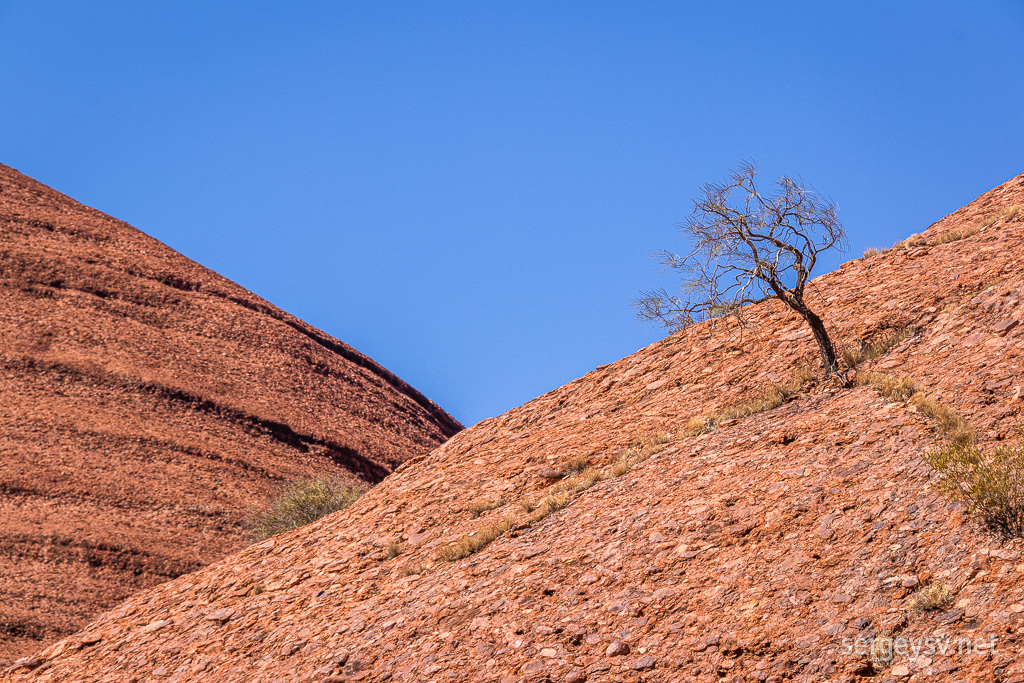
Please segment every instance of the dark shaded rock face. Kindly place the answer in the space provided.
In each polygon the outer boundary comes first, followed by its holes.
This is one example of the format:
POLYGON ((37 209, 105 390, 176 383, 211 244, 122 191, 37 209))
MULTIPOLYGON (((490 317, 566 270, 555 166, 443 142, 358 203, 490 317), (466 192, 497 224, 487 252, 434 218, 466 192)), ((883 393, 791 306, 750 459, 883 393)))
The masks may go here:
POLYGON ((375 484, 407 459, 427 453, 462 428, 440 408, 374 361, 122 222, 88 208, 0 164, 0 664, 75 630, 131 593, 201 567, 250 542, 242 526, 247 511, 287 480, 324 473, 375 484))

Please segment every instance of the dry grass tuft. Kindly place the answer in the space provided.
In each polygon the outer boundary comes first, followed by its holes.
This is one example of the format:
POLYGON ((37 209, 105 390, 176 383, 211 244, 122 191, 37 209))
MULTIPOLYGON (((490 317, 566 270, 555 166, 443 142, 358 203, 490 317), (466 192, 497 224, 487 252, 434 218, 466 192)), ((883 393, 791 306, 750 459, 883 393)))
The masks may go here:
POLYGON ((639 444, 636 448, 627 450, 627 454, 634 464, 645 461, 654 455, 664 450, 671 439, 667 432, 663 431, 658 431, 639 444))
POLYGON ((689 419, 686 426, 686 431, 690 436, 694 436, 712 431, 717 427, 717 421, 715 417, 709 416, 694 416, 689 419))
POLYGON ((672 440, 670 436, 665 430, 659 430, 652 435, 646 442, 646 446, 653 447, 661 446, 667 444, 672 440))
POLYGON ((451 562, 463 559, 481 550, 511 529, 516 521, 509 516, 501 520, 488 525, 471 534, 468 534, 449 544, 441 547, 437 551, 437 559, 444 562, 451 562))
POLYGON ((887 629, 878 632, 872 641, 868 656, 873 667, 876 671, 880 671, 890 664, 894 655, 894 643, 893 632, 887 629))
POLYGON ((972 225, 949 230, 941 233, 936 236, 931 244, 935 245, 939 245, 961 240, 979 233, 984 228, 979 222, 972 225))
POLYGON ((686 426, 687 435, 693 436, 710 432, 718 428, 722 423, 732 420, 740 419, 778 407, 801 390, 804 384, 815 379, 814 371, 808 366, 800 366, 795 372, 793 378, 784 382, 775 382, 760 390, 753 399, 744 403, 726 408, 720 414, 711 416, 694 416, 689 419, 686 426))
POLYGON ((789 398, 798 392, 802 386, 803 382, 797 378, 786 382, 777 382, 769 385, 763 389, 750 401, 724 409, 717 419, 719 423, 735 419, 741 419, 752 415, 770 410, 781 405, 789 398))
POLYGON ((800 365, 794 372, 793 380, 790 381, 797 383, 794 389, 794 393, 800 389, 802 385, 812 381, 815 379, 816 375, 814 368, 809 365, 800 365))
POLYGON ((599 470, 593 467, 588 467, 579 474, 578 479, 582 485, 582 490, 588 489, 603 478, 599 470))
POLYGON ((361 487, 352 485, 344 481, 328 478, 319 478, 295 482, 284 488, 278 496, 272 500, 267 508, 251 514, 247 524, 257 539, 262 540, 281 533, 299 528, 329 514, 345 508, 354 503, 366 491, 361 487))
POLYGON ((871 386, 879 390, 882 395, 890 400, 906 402, 918 391, 912 378, 905 376, 897 378, 880 373, 872 372, 858 372, 856 376, 856 386, 871 386))
POLYGON ((533 511, 531 516, 534 521, 539 521, 551 514, 566 507, 569 501, 569 493, 564 491, 549 494, 542 498, 533 511))
POLYGON ((878 249, 873 247, 866 249, 863 253, 863 258, 867 259, 878 255, 883 252, 878 249))
POLYGON ((908 601, 905 606, 905 611, 913 613, 918 613, 932 610, 941 609, 952 603, 954 596, 953 591, 943 584, 936 583, 919 589, 908 601))
POLYGON ((563 469, 566 473, 573 474, 581 472, 585 470, 591 466, 591 462, 588 456, 584 455, 578 455, 567 460, 563 465, 563 469))
POLYGON ((913 405, 919 412, 933 420, 937 425, 940 433, 947 442, 964 446, 974 443, 976 436, 972 427, 957 411, 941 403, 933 397, 920 393, 914 399, 913 405))
POLYGON ((1012 205, 1003 208, 987 218, 982 220, 977 223, 979 231, 1000 223, 1009 223, 1021 215, 1023 208, 1019 205, 1012 205))
POLYGON ((1000 447, 991 452, 984 452, 975 444, 968 442, 950 442, 945 446, 925 456, 925 461, 935 469, 940 476, 938 487, 949 497, 967 504, 969 511, 982 519, 988 524, 1012 536, 1024 536, 1024 447, 1000 447))
POLYGON ((417 562, 415 563, 409 563, 403 566, 400 570, 400 574, 403 576, 419 575, 424 573, 430 568, 425 562, 417 562))
POLYGON ((915 334, 915 329, 911 327, 902 327, 892 331, 880 340, 872 344, 866 344, 862 342, 844 348, 841 353, 842 359, 845 366, 850 369, 854 369, 860 364, 881 356, 886 353, 894 347, 915 334))
POLYGON ((482 499, 474 501, 470 506, 469 510, 474 518, 481 516, 485 512, 496 509, 506 504, 506 501, 502 498, 498 497, 493 499, 482 499))
POLYGON ((385 559, 392 559, 400 555, 402 551, 401 543, 401 539, 396 537, 391 539, 388 544, 385 553, 385 559))
POLYGON ((897 250, 902 250, 925 245, 927 242, 925 236, 919 233, 910 236, 904 240, 893 245, 892 249, 897 250))
MULTIPOLYGON (((574 494, 581 492, 588 489, 601 479, 601 473, 595 467, 588 467, 576 476, 561 482, 552 487, 552 493, 568 492, 574 494)), ((532 510, 527 511, 532 513, 532 510)))
POLYGON ((964 239, 977 234, 988 228, 1001 223, 1008 223, 1019 217, 1022 212, 1022 207, 1018 205, 1012 205, 1001 209, 986 218, 979 220, 972 224, 948 230, 936 235, 930 241, 922 234, 914 235, 893 247, 899 249, 920 246, 934 246, 964 239))
POLYGON ((614 477, 618 477, 622 476, 630 471, 632 467, 631 463, 627 459, 622 459, 614 463, 610 471, 610 476, 614 477))

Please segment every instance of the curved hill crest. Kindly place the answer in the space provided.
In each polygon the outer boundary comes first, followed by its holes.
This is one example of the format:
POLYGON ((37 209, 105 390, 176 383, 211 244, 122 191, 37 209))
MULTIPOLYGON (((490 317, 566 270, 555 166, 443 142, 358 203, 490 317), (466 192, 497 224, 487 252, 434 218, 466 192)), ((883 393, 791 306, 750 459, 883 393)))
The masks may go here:
POLYGON ((461 429, 461 425, 426 397, 376 362, 126 224, 87 207, 0 164, 0 530, 0 661, 8 661, 85 625, 92 617, 138 590, 199 568, 250 542, 242 524, 248 510, 288 480, 326 474, 375 485, 406 460, 429 451, 461 429))

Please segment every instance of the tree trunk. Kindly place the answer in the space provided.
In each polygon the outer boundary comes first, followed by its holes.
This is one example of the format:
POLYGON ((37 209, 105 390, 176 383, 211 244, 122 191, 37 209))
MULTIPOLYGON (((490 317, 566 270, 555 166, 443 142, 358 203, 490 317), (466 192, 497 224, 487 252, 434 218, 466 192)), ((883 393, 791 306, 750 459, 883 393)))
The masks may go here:
POLYGON ((819 348, 820 357, 826 370, 831 374, 838 371, 838 362, 835 349, 820 317, 804 304, 802 300, 794 300, 795 305, 790 305, 809 325, 819 348))

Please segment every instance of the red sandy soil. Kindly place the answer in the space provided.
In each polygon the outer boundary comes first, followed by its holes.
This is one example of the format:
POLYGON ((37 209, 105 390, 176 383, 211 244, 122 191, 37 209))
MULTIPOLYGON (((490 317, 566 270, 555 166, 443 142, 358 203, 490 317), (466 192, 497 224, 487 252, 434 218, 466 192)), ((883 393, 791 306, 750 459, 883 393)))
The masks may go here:
MULTIPOLYGON (((752 307, 745 329, 724 323, 667 338, 494 419, 465 430, 430 453, 407 462, 349 509, 243 550, 203 569, 137 594, 81 631, 8 669, 8 681, 496 681, 664 681, 1004 681, 1024 681, 1024 592, 1022 543, 989 530, 936 490, 937 475, 921 458, 942 441, 934 422, 906 401, 885 399, 876 388, 817 375, 783 404, 695 436, 686 430, 690 419, 749 401, 758 391, 816 364, 817 350, 806 326, 774 301, 752 307), (842 642, 888 630, 912 643, 933 637, 995 642, 996 649, 904 652, 877 668, 842 642), (559 470, 575 457, 588 457, 606 477, 567 498, 565 507, 535 521, 522 505, 550 493, 559 470), (509 516, 513 528, 473 555, 446 562, 438 551, 509 516), (611 467, 630 447, 660 431, 669 433, 663 449, 616 477, 611 467), (908 612, 907 601, 919 586, 945 584, 954 599, 937 611, 908 612), (498 500, 497 508, 479 513, 478 502, 498 500), (401 538, 398 556, 387 548, 401 538)), ((1024 378, 1024 211, 958 240, 952 230, 974 226, 1009 206, 1024 205, 1024 176, 1019 176, 931 226, 912 244, 848 263, 812 283, 813 301, 841 345, 878 339, 895 329, 913 325, 917 332, 859 369, 912 378, 922 390, 965 416, 985 449, 1008 442, 1022 425, 1024 378)))
POLYGON ((252 541, 242 524, 249 510, 291 479, 325 474, 376 484, 406 459, 427 453, 462 427, 431 401, 367 357, 131 227, 0 165, 0 662, 8 662, 81 627, 134 592, 200 568, 252 541))

